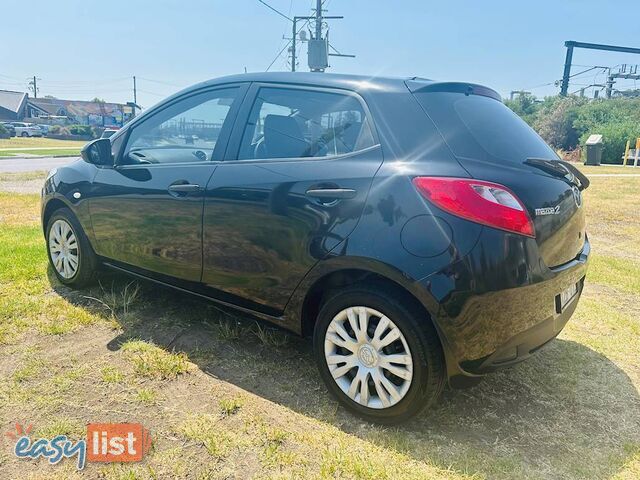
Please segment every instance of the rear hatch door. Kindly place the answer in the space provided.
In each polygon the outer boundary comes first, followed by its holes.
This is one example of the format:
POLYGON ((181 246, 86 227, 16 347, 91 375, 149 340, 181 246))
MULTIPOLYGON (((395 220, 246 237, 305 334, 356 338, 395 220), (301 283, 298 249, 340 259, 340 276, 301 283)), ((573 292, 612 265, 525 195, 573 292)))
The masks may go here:
POLYGON ((542 259, 549 268, 572 261, 581 251, 585 240, 585 213, 582 204, 582 192, 588 185, 588 180, 572 166, 560 161, 557 155, 534 130, 502 103, 498 94, 491 90, 477 85, 458 83, 437 83, 417 81, 408 81, 407 85, 427 114, 433 121, 460 164, 466 169, 473 178, 499 183, 511 189, 525 205, 534 223, 536 239, 542 259))

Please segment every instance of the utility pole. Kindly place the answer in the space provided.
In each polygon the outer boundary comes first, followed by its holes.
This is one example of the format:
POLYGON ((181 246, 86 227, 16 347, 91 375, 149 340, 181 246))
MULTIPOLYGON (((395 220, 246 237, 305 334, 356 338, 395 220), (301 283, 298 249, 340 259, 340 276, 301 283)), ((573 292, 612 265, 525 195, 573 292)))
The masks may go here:
POLYGON ((290 17, 274 8, 266 2, 262 0, 258 1, 277 14, 291 22, 292 24, 289 52, 291 56, 291 71, 295 72, 297 68, 297 37, 300 32, 300 42, 308 42, 308 47, 307 51, 308 59, 308 64, 310 71, 319 72, 323 72, 329 66, 328 61, 328 56, 334 56, 354 58, 356 55, 349 55, 341 53, 329 43, 328 32, 323 39, 322 35, 323 21, 331 19, 341 19, 345 17, 341 16, 327 16, 323 15, 322 10, 323 0, 316 0, 316 5, 314 9, 314 15, 310 16, 298 16, 290 17), (311 20, 315 20, 315 33, 310 31, 311 38, 308 41, 302 30, 311 20), (301 28, 299 32, 297 27, 300 20, 306 20, 305 25, 301 28), (329 49, 331 49, 334 53, 329 53, 329 49))
POLYGON ((328 62, 328 50, 327 39, 322 37, 322 24, 323 20, 322 11, 322 0, 316 0, 315 16, 315 33, 309 41, 308 48, 308 63, 310 71, 315 72, 324 72, 329 65, 328 62))
POLYGON ((29 81, 29 86, 28 88, 33 91, 34 97, 35 98, 37 99, 37 95, 38 91, 37 82, 38 78, 34 75, 32 79, 32 80, 29 81))
POLYGON ((137 116, 136 115, 137 97, 136 79, 136 77, 134 74, 133 79, 133 117, 137 116))
POLYGON ((615 76, 611 73, 611 69, 609 69, 609 74, 607 78, 606 85, 606 89, 605 91, 607 100, 608 99, 610 99, 612 95, 613 89, 615 82, 615 76))
POLYGON ((521 96, 530 95, 531 93, 532 92, 521 90, 517 91, 511 91, 510 94, 510 100, 513 101, 516 96, 521 96))
POLYGON ((297 21, 296 17, 294 17, 292 23, 292 38, 291 43, 292 41, 291 48, 291 71, 295 73, 296 67, 296 43, 297 29, 296 27, 297 21))
POLYGON ((316 5, 314 18, 315 20, 315 33, 309 41, 308 46, 308 65, 311 72, 323 72, 329 67, 328 58, 330 56, 348 57, 352 59, 355 55, 342 54, 329 44, 328 37, 328 33, 323 39, 322 30, 323 20, 330 19, 341 19, 345 17, 341 16, 323 16, 322 11, 322 0, 316 0, 316 5), (328 53, 330 48, 336 53, 328 53))
POLYGON ((315 24, 315 38, 319 40, 322 39, 322 0, 316 0, 315 24))
MULTIPOLYGON (((308 21, 313 19, 316 17, 308 16, 294 16, 292 20, 292 32, 290 54, 291 52, 291 71, 294 72, 296 71, 297 56, 297 51, 296 47, 298 31, 297 28, 297 21, 302 20, 308 21)), ((300 34, 300 41, 305 43, 306 39, 306 32, 302 31, 300 34), (305 37, 301 36, 305 32, 305 37)))

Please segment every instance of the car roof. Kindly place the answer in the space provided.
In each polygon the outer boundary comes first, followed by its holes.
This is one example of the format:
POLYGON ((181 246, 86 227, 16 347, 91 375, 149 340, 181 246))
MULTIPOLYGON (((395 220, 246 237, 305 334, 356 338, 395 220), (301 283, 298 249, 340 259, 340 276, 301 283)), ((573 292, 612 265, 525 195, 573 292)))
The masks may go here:
MULTIPOLYGON (((395 77, 329 73, 311 72, 258 72, 256 73, 246 73, 220 77, 206 81, 189 88, 200 88, 213 85, 242 82, 261 82, 319 86, 334 88, 340 88, 357 91, 364 90, 394 90, 400 88, 406 91, 405 81, 417 78, 418 77, 395 77)), ((431 80, 421 79, 427 83, 431 80)))
MULTIPOLYGON (((288 85, 298 85, 344 89, 357 92, 367 96, 377 93, 408 93, 440 85, 449 87, 454 86, 468 88, 482 87, 474 84, 451 82, 441 82, 419 77, 400 77, 312 72, 254 72, 218 77, 192 85, 169 96, 137 116, 133 123, 137 123, 159 107, 182 96, 207 87, 223 86, 229 84, 260 82, 288 85)), ((494 92, 496 98, 500 98, 498 94, 494 92)), ((483 87, 486 91, 492 91, 483 87)))
POLYGON ((457 91, 484 95, 500 99, 500 95, 493 90, 484 86, 466 82, 436 81, 418 76, 408 77, 400 77, 310 72, 257 72, 232 75, 215 78, 186 88, 173 97, 197 89, 233 83, 248 82, 280 83, 290 85, 301 85, 334 88, 345 89, 360 92, 405 92, 408 88, 411 92, 424 91, 457 91))

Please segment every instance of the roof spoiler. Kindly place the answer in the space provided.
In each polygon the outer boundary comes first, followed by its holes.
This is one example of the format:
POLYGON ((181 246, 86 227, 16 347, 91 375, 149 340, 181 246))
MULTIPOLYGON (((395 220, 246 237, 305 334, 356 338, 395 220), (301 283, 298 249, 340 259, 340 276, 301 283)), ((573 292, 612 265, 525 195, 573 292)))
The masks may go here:
POLYGON ((479 95, 489 97, 502 102, 501 96, 495 91, 487 87, 475 84, 456 82, 429 82, 424 80, 414 79, 404 81, 409 90, 413 93, 441 92, 458 93, 462 93, 466 95, 479 95))

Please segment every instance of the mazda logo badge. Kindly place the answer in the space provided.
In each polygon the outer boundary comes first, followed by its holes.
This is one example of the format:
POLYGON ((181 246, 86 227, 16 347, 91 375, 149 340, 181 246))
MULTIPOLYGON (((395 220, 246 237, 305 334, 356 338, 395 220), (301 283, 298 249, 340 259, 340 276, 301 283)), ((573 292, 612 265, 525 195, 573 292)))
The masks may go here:
POLYGON ((577 207, 581 207, 582 203, 582 199, 580 190, 575 186, 573 186, 572 189, 573 197, 577 207))

